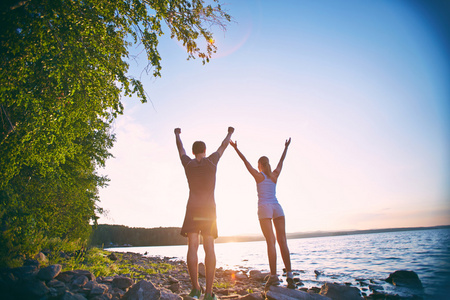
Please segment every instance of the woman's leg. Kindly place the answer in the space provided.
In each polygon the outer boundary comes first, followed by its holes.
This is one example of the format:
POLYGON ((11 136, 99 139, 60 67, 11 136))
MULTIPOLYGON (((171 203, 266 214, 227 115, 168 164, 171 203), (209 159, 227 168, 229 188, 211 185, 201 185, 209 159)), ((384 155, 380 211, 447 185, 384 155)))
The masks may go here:
POLYGON ((285 228, 285 217, 283 216, 281 217, 275 218, 273 221, 275 227, 277 238, 278 243, 280 248, 281 255, 287 272, 292 272, 291 268, 290 253, 288 248, 286 235, 285 228))
POLYGON ((271 273, 271 275, 276 275, 276 249, 275 245, 276 241, 272 226, 272 219, 268 218, 263 218, 265 219, 259 219, 261 228, 266 241, 269 261, 269 265, 271 273))

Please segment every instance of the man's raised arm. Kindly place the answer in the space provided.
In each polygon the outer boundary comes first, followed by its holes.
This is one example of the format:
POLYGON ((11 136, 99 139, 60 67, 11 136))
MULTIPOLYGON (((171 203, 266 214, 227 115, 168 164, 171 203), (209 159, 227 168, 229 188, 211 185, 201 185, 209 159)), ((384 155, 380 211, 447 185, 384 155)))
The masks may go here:
POLYGON ((181 129, 179 128, 175 128, 174 132, 176 137, 176 143, 180 158, 184 155, 186 154, 185 150, 182 143, 180 136, 181 132, 181 129))
POLYGON ((222 156, 230 141, 232 135, 234 131, 234 128, 232 127, 228 127, 228 133, 227 135, 220 146, 217 151, 219 154, 219 156, 222 156))

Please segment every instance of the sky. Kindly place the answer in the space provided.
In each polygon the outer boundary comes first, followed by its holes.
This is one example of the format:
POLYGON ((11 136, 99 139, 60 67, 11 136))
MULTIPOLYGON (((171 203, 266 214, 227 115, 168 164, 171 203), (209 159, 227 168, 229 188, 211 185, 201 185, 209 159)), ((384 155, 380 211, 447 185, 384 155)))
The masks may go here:
MULTIPOLYGON (((109 186, 100 190, 100 206, 106 210, 98 223, 125 225, 131 227, 182 227, 188 195, 188 184, 177 151, 173 130, 179 126, 184 147, 190 156, 192 143, 200 139, 206 143, 208 155, 217 150, 227 133, 228 125, 236 128, 232 138, 255 169, 260 156, 268 156, 273 169, 277 166, 287 138, 292 139, 277 186, 277 198, 286 213, 286 232, 302 232, 446 225, 450 224, 450 140, 450 42, 447 17, 449 5, 438 6, 424 0, 342 0, 296 1, 226 0, 222 6, 234 18, 225 31, 213 29, 218 50, 209 63, 203 65, 200 59, 188 60, 184 48, 167 33, 160 40, 159 50, 162 57, 162 78, 156 78, 144 71, 146 64, 144 53, 130 61, 129 75, 141 79, 150 101, 144 105, 135 97, 122 99, 125 109, 113 125, 117 140, 111 151, 113 156, 99 172, 110 179, 109 186)), ((261 234, 257 215, 256 183, 230 145, 218 163, 215 194, 219 236, 261 234)), ((139 46, 130 49, 131 54, 140 52, 139 46)))

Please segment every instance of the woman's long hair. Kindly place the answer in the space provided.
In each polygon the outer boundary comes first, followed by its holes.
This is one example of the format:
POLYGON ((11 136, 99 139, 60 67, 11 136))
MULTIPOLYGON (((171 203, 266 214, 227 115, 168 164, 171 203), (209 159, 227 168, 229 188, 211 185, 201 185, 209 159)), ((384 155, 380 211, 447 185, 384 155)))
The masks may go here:
POLYGON ((270 164, 269 163, 269 159, 265 156, 263 156, 259 158, 258 163, 259 164, 261 165, 261 170, 266 176, 270 178, 272 173, 270 164))

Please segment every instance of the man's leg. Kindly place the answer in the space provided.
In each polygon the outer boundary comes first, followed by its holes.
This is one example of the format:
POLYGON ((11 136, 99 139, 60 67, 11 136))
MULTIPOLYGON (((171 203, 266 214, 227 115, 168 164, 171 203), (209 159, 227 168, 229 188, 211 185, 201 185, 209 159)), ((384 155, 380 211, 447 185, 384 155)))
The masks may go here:
POLYGON ((203 236, 203 245, 205 253, 205 258, 206 280, 206 289, 205 294, 207 294, 212 295, 212 288, 214 280, 216 263, 216 259, 214 245, 214 238, 211 236, 203 236))
POLYGON ((187 264, 193 289, 199 290, 201 289, 198 280, 198 255, 197 255, 199 244, 199 234, 197 233, 188 233, 188 241, 187 264))

